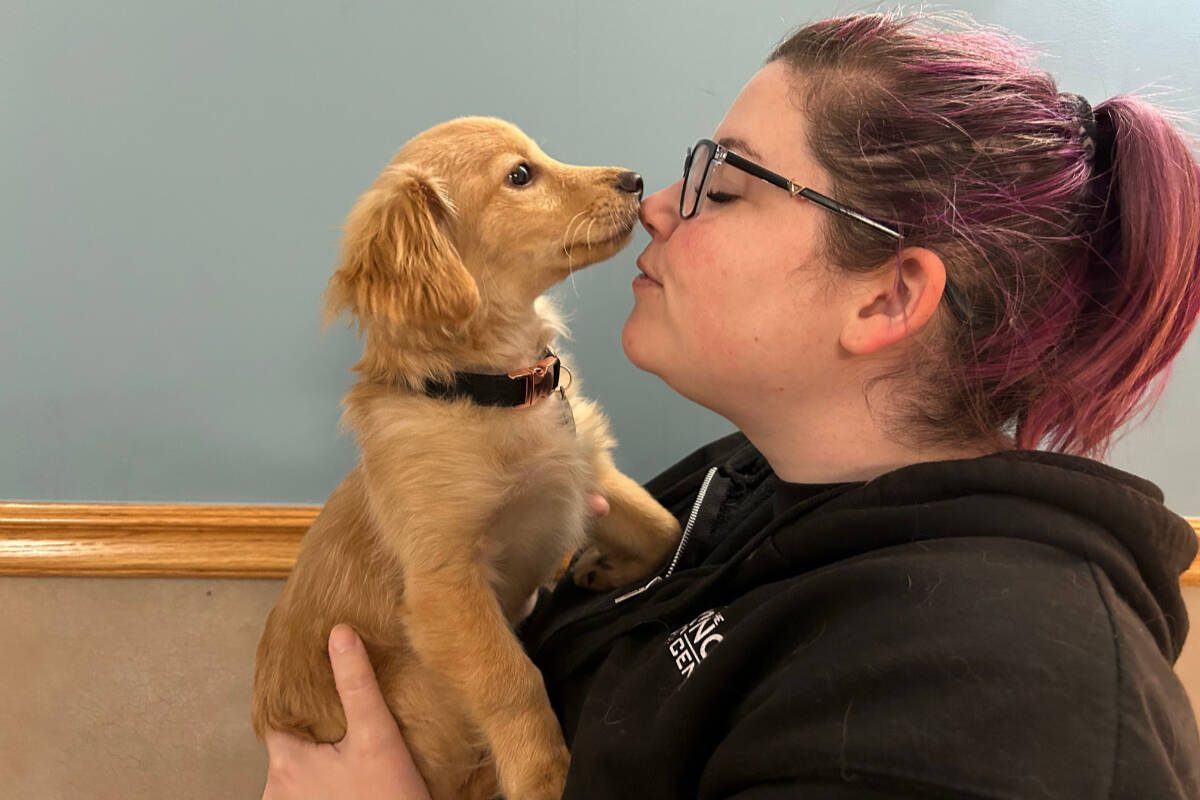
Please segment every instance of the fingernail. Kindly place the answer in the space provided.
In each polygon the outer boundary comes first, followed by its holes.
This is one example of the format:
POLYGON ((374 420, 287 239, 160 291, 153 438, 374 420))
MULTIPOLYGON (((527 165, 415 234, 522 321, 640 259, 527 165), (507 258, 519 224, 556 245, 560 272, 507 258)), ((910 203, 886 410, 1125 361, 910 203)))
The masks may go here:
POLYGON ((332 629, 329 642, 331 649, 340 654, 349 650, 355 646, 357 641, 357 637, 353 629, 346 625, 339 624, 332 629))

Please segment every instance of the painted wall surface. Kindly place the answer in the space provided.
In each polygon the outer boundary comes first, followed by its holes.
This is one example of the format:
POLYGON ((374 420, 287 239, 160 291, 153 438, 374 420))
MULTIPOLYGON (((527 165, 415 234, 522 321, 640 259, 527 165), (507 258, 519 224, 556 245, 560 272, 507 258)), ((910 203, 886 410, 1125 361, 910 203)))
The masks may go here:
MULTIPOLYGON (((522 125, 551 155, 568 162, 625 165, 642 173, 651 192, 677 179, 685 146, 714 129, 731 99, 786 30, 813 18, 874 7, 826 2, 631 2, 298 2, 8 2, 0 16, 0 498, 37 500, 321 503, 355 460, 353 441, 337 434, 338 406, 360 347, 352 330, 319 328, 320 296, 333 266, 344 214, 402 142, 432 124, 462 114, 500 115, 522 125)), ((1194 109, 1200 77, 1200 4, 1182 2, 977 0, 951 6, 1011 29, 1046 52, 1041 62, 1069 89, 1097 102, 1121 91, 1155 92, 1173 109, 1194 109)), ((692 404, 628 363, 620 349, 619 330, 632 304, 633 260, 648 240, 641 231, 628 250, 555 291, 573 316, 574 351, 591 393, 609 410, 621 445, 619 464, 644 480, 695 447, 731 429, 727 422, 692 404)), ((1160 483, 1172 509, 1200 515, 1200 417, 1200 346, 1194 338, 1178 361, 1173 380, 1153 415, 1120 442, 1109 461, 1160 483)))

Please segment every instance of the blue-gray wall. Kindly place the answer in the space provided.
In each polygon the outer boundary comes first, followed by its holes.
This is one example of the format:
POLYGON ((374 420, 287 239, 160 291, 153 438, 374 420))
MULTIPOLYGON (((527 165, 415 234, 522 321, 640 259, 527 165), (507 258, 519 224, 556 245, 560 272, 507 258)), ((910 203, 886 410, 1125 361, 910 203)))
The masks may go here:
MULTIPOLYGON (((354 443, 337 435, 338 404, 360 346, 349 329, 319 330, 320 296, 334 263, 340 225, 351 204, 405 139, 432 124, 462 114, 502 115, 527 129, 550 154, 569 162, 625 165, 642 172, 651 191, 676 179, 685 145, 713 129, 739 88, 786 29, 812 18, 875 6, 813 2, 579 2, 228 2, 9 2, 0 9, 0 499, 320 503, 354 461, 354 443)), ((1200 4, 1178 1, 1034 2, 1011 0, 952 5, 1015 31, 1042 48, 1062 87, 1098 101, 1122 90, 1168 89, 1161 101, 1180 110, 1198 107, 1200 4)), ((591 393, 608 408, 622 444, 618 463, 642 480, 696 445, 729 430, 728 423, 684 401, 623 359, 618 333, 631 304, 632 261, 647 239, 642 232, 628 250, 557 291, 574 316, 575 352, 591 393)), ((1155 415, 1121 441, 1110 461, 1159 482, 1176 511, 1200 515, 1200 346, 1193 338, 1155 415)))

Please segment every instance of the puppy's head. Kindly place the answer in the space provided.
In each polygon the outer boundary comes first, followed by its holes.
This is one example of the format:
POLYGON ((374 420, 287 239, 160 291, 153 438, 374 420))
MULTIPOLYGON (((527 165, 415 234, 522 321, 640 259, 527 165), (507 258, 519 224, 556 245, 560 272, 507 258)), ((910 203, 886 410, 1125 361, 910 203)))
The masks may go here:
POLYGON ((622 168, 572 166, 550 158, 515 126, 497 119, 476 117, 454 120, 427 130, 406 144, 352 210, 346 222, 340 264, 325 295, 327 320, 348 309, 362 324, 453 330, 468 321, 485 302, 494 305, 526 305, 573 270, 612 256, 627 243, 636 224, 642 186, 640 177, 622 168))

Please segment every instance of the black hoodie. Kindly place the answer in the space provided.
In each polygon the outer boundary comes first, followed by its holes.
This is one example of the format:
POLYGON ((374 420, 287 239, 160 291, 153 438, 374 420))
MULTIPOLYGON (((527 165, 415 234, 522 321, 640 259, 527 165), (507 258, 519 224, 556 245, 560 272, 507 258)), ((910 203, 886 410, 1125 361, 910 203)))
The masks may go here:
POLYGON ((639 586, 595 596, 564 581, 544 595, 520 631, 528 652, 541 671, 573 757, 564 798, 738 798, 1200 798, 1200 741, 1187 697, 1172 669, 1187 633, 1187 618, 1177 580, 1197 551, 1191 526, 1163 506, 1161 491, 1150 482, 1090 459, 1029 450, 905 466, 864 483, 783 485, 742 435, 734 433, 695 452, 651 481, 646 487, 690 529, 670 575, 617 604, 614 600, 639 586))

